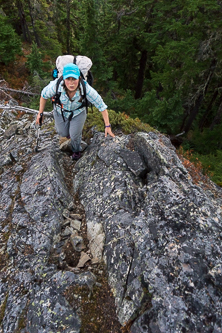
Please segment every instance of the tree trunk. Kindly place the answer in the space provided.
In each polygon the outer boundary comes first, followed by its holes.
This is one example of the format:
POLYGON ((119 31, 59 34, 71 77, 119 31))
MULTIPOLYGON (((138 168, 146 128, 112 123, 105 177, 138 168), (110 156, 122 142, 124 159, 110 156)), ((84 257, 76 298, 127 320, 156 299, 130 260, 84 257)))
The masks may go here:
POLYGON ((192 124, 196 117, 199 111, 201 105, 203 101, 204 97, 206 93, 211 79, 213 75, 214 71, 216 67, 216 59, 213 59, 213 60, 211 64, 208 76, 205 84, 203 88, 200 92, 196 99, 192 108, 191 109, 190 115, 187 121, 187 122, 182 129, 182 131, 188 132, 190 129, 192 125, 192 124))
POLYGON ((67 0, 67 17, 66 21, 67 33, 67 39, 66 43, 67 45, 67 54, 70 54, 70 0, 67 0))
POLYGON ((29 12, 31 20, 31 24, 32 24, 33 31, 35 38, 36 43, 38 47, 42 46, 40 45, 40 41, 37 33, 35 27, 33 16, 32 12, 33 12, 31 5, 30 0, 28 0, 29 12))
POLYGON ((22 2, 19 0, 17 0, 16 3, 17 6, 20 19, 21 25, 24 41, 29 42, 27 43, 31 43, 31 39, 30 34, 26 20, 23 8, 22 2))
POLYGON ((146 67, 148 53, 147 50, 143 50, 141 53, 140 63, 138 75, 137 82, 135 90, 135 99, 137 99, 141 98, 142 94, 142 91, 144 79, 146 67))
POLYGON ((220 103, 216 116, 214 118, 210 127, 210 130, 213 130, 215 126, 216 125, 220 124, 222 120, 222 96, 220 102, 220 103))
POLYGON ((202 132, 207 120, 207 119, 210 114, 212 110, 212 106, 216 100, 216 99, 218 95, 218 89, 216 90, 215 91, 209 104, 201 119, 199 123, 199 128, 201 132, 202 132))
POLYGON ((188 119, 188 120, 183 129, 183 131, 188 132, 190 129, 194 120, 195 119, 203 100, 204 96, 204 95, 205 94, 201 93, 196 100, 194 105, 191 111, 190 116, 188 119))

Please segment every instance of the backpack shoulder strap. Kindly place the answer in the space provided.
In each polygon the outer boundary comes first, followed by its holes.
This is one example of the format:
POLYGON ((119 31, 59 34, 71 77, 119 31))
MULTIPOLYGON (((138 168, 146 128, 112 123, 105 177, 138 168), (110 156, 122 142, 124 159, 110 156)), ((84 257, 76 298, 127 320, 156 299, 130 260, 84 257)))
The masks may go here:
POLYGON ((81 83, 83 91, 83 95, 82 95, 84 100, 83 104, 86 104, 84 105, 86 108, 87 114, 88 112, 88 107, 89 103, 86 96, 86 86, 84 81, 81 75, 79 79, 80 81, 80 85, 81 83))
POLYGON ((85 99, 86 97, 86 87, 82 77, 81 75, 79 79, 80 81, 81 86, 82 84, 83 91, 83 95, 85 99))
MULTIPOLYGON (((63 79, 63 76, 62 76, 57 80, 56 87, 56 94, 58 94, 58 89, 60 84, 63 79)), ((62 94, 60 93, 59 93, 60 95, 62 94)))
POLYGON ((78 57, 74 56, 73 63, 76 64, 76 58, 78 57))
POLYGON ((56 84, 56 92, 54 96, 52 98, 52 104, 56 105, 57 104, 61 105, 60 98, 61 92, 58 92, 58 89, 60 84, 63 79, 62 75, 57 81, 56 84))

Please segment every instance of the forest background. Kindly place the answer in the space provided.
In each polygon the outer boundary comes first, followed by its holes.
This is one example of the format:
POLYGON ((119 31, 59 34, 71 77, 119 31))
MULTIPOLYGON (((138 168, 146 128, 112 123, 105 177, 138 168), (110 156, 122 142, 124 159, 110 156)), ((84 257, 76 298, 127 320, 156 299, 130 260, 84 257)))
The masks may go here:
MULTIPOLYGON (((67 0, 14 0, 8 1, 0 0, 0 77, 8 82, 12 88, 24 88, 27 84, 32 87, 32 91, 39 94, 42 88, 52 79, 51 74, 57 56, 63 54, 85 55, 91 58, 93 63, 94 86, 102 96, 109 107, 122 117, 133 119, 147 124, 177 140, 181 152, 208 173, 215 183, 222 187, 222 85, 221 81, 222 67, 222 1, 216 0, 67 0)), ((38 108, 39 96, 28 101, 29 107, 38 108)))

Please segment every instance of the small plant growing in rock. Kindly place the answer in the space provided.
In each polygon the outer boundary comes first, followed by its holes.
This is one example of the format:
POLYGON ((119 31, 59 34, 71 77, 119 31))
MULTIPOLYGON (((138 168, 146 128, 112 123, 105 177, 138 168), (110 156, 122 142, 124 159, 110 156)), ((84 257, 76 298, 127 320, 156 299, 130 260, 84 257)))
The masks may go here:
MULTIPOLYGON (((142 122, 139 118, 135 118, 135 119, 129 117, 127 114, 123 113, 118 113, 113 110, 109 110, 108 109, 110 122, 112 126, 112 130, 117 131, 121 131, 125 134, 127 134, 141 131, 146 132, 154 131, 154 129, 148 124, 142 122)), ((85 133, 89 132, 92 127, 95 127, 97 131, 104 131, 104 123, 101 114, 95 109, 94 108, 92 112, 89 108, 89 110, 87 118, 85 125, 84 130, 85 133)))

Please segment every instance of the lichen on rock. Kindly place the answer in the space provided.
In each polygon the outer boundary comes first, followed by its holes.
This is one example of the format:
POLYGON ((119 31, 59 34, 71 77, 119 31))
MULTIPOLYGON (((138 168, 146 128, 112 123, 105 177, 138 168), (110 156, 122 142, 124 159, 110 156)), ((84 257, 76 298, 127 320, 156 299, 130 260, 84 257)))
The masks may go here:
POLYGON ((78 192, 86 213, 86 218, 90 230, 98 229, 101 235, 105 234, 105 243, 103 247, 98 242, 98 248, 106 263, 111 287, 115 297, 119 322, 133 333, 144 332, 220 332, 222 328, 221 313, 222 296, 219 280, 222 276, 220 268, 221 262, 221 238, 222 219, 221 215, 222 191, 211 182, 212 191, 207 192, 193 183, 189 174, 182 164, 169 140, 163 134, 152 132, 148 133, 137 133, 133 138, 134 153, 129 147, 130 136, 124 136, 108 139, 101 134, 97 134, 85 155, 76 165, 76 175, 74 181, 74 188, 78 192), (134 155, 137 159, 137 172, 132 168, 134 155))
MULTIPOLYGON (((1 247, 0 252, 0 332, 5 333, 12 333, 39 332, 43 333, 56 332, 79 333, 82 325, 82 306, 78 308, 69 303, 66 291, 73 287, 85 287, 91 294, 97 278, 92 272, 93 268, 87 270, 92 257, 81 237, 82 243, 77 252, 70 243, 70 237, 74 234, 79 235, 84 227, 84 216, 79 214, 82 210, 74 197, 66 178, 65 161, 70 158, 59 150, 59 138, 50 131, 50 120, 45 119, 44 125, 41 131, 41 145, 45 148, 36 153, 35 149, 36 141, 36 129, 34 125, 35 120, 30 121, 29 117, 25 115, 17 119, 8 112, 3 115, 0 123, 5 125, 6 130, 2 128, 1 144, 0 173, 0 225, 1 229, 0 238, 1 247), (12 120, 16 125, 9 127, 12 120), (83 250, 87 252, 83 257, 83 250)), ((99 268, 100 262, 94 268, 95 273, 99 268)), ((74 168, 70 159, 70 168, 74 168)), ((96 303, 90 305, 96 309, 96 303)), ((85 321, 84 326, 90 325, 85 321)))
POLYGON ((222 306, 221 281, 222 276, 221 259, 222 218, 221 214, 222 200, 222 191, 211 182, 207 189, 196 184, 178 157, 168 138, 159 132, 141 133, 105 138, 103 133, 96 133, 91 143, 85 150, 81 159, 74 163, 59 148, 59 138, 51 130, 50 120, 46 119, 41 134, 42 143, 47 142, 47 148, 35 154, 34 149, 36 142, 34 121, 25 115, 18 119, 13 115, 4 113, 0 122, 1 143, 0 172, 0 242, 1 246, 0 253, 0 326, 2 332, 40 333, 58 332, 77 333, 83 329, 95 333, 99 330, 136 333, 177 332, 222 332, 221 310, 222 306), (107 287, 103 266, 106 265, 109 287, 107 287), (98 314, 99 322, 95 322, 99 311, 103 313, 103 318, 98 314), (88 318, 84 311, 91 314, 93 318, 88 318), (102 277, 98 284, 96 274, 102 277), (110 294, 114 296, 115 306, 112 300, 110 294), (114 317, 116 311, 119 323, 114 317), (100 299, 106 303, 98 303, 100 299))

